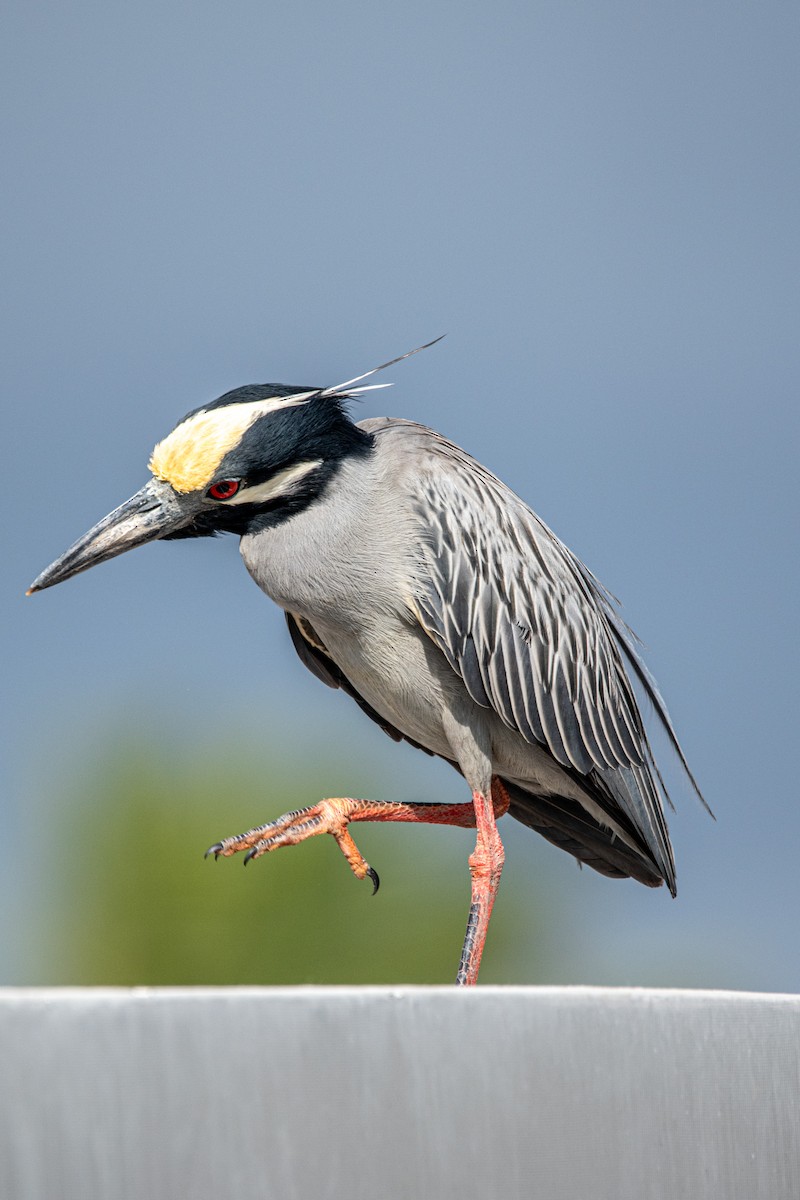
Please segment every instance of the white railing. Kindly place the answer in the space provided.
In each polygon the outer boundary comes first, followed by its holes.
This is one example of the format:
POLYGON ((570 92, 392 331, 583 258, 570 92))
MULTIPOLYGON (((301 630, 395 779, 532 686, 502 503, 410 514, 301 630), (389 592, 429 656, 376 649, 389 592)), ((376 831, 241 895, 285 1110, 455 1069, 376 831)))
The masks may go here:
POLYGON ((480 988, 469 991, 396 987, 365 989, 57 989, 0 991, 0 1200, 317 1200, 428 1200, 540 1198, 544 1200, 797 1200, 800 1195, 800 997, 736 993, 580 988, 480 988))

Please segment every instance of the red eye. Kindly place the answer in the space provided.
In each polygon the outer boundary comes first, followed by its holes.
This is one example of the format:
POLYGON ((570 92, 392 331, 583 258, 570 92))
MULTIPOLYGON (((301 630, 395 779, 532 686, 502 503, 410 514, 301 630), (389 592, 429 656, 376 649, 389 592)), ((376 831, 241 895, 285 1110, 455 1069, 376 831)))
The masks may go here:
POLYGON ((240 480, 234 479, 220 480, 209 487, 207 494, 210 498, 220 501, 229 500, 237 493, 240 487, 240 480))

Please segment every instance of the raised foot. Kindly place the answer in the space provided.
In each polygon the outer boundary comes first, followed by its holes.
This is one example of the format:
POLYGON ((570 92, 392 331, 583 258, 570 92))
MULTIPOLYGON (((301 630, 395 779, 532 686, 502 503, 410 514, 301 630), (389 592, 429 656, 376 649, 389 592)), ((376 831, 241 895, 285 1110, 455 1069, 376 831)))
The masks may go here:
POLYGON ((359 879, 370 878, 375 895, 380 885, 378 874, 361 855, 348 829, 349 820, 360 818, 362 806, 370 803, 347 798, 327 798, 310 807, 290 812, 272 822, 216 843, 207 850, 205 856, 228 857, 240 852, 245 852, 244 863, 278 848, 296 845, 310 837, 326 833, 334 837, 355 876, 359 879))

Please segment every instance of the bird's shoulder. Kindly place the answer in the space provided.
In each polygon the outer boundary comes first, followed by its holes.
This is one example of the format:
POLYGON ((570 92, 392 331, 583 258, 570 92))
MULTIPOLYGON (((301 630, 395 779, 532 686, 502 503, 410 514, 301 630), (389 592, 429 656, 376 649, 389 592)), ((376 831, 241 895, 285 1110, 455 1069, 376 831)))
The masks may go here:
POLYGON ((394 417, 375 417, 359 422, 359 427, 372 435, 378 458, 384 470, 392 469, 398 481, 407 484, 417 496, 424 495, 430 506, 431 513, 440 512, 444 517, 453 514, 460 518, 480 520, 489 506, 493 516, 502 516, 504 525, 514 519, 533 524, 558 548, 562 544, 516 493, 498 477, 460 446, 432 428, 407 419, 394 417))
POLYGON ((612 597, 523 499, 467 451, 431 428, 400 418, 371 418, 359 424, 374 436, 383 474, 391 472, 403 499, 414 512, 429 566, 435 567, 435 576, 443 591, 472 590, 480 583, 491 587, 506 604, 536 603, 543 607, 540 616, 552 635, 552 623, 560 616, 565 621, 602 620, 612 597))
POLYGON ((375 417, 359 422, 359 427, 371 435, 381 476, 384 481, 393 483, 399 494, 407 492, 414 498, 426 497, 431 511, 423 510, 422 516, 441 514, 469 517, 470 511, 478 521, 487 505, 492 503, 510 514, 518 509, 538 522, 538 518, 508 486, 460 446, 432 428, 407 419, 395 417, 375 417))

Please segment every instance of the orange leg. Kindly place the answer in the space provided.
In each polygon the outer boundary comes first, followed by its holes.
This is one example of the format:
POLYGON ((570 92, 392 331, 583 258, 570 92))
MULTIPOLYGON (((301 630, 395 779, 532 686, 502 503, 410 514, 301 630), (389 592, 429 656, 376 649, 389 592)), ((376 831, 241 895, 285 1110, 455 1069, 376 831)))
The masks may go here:
POLYGON ((476 985, 491 915, 505 858, 504 849, 496 825, 496 818, 507 811, 510 801, 507 791, 500 779, 493 777, 490 800, 478 792, 472 793, 477 830, 476 847, 469 860, 472 883, 472 898, 460 964, 456 979, 458 985, 476 985))
POLYGON ((221 841, 210 847, 205 856, 227 857, 246 850, 245 863, 279 847, 295 845, 316 834, 328 833, 333 836, 357 879, 370 878, 375 893, 380 885, 378 875, 360 853, 348 829, 349 823, 357 821, 389 821, 440 824, 479 829, 476 849, 469 861, 472 878, 472 901, 468 926, 457 983, 475 983, 503 861, 503 849, 494 821, 508 810, 509 798, 500 780, 495 777, 492 782, 492 795, 490 800, 475 792, 472 803, 451 805, 385 802, 348 798, 327 798, 313 806, 286 814, 275 821, 221 841))

